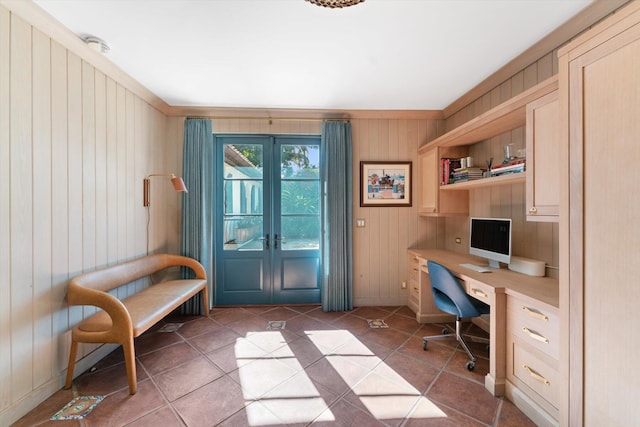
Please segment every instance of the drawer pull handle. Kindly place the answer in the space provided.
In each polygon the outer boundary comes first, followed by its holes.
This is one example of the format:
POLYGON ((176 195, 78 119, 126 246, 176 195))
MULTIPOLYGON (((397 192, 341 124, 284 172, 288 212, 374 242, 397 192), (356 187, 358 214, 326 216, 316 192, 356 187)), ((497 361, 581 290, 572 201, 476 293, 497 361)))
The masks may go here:
POLYGON ((417 287, 412 288, 414 289, 414 291, 418 292, 419 290, 419 288, 417 287))
POLYGON ((532 207, 528 210, 530 211, 528 212, 532 214, 537 213, 537 209, 536 207, 532 207))
POLYGON ((548 321, 550 319, 545 315, 544 315, 536 311, 532 310, 528 307, 524 306, 522 306, 522 308, 525 312, 531 316, 539 319, 544 321, 548 321))
POLYGON ((529 367, 528 365, 524 364, 523 367, 528 373, 531 377, 540 382, 546 385, 550 385, 550 382, 544 377, 529 367))
POLYGON ((417 268, 413 268, 414 273, 415 272, 418 272, 420 270, 417 268))
POLYGON ((549 344, 549 339, 545 337, 533 332, 529 329, 527 327, 523 327, 522 330, 532 338, 541 342, 549 344))
POLYGON ((485 292, 481 290, 476 288, 472 288, 472 292, 476 295, 478 295, 482 297, 487 298, 488 296, 485 292))

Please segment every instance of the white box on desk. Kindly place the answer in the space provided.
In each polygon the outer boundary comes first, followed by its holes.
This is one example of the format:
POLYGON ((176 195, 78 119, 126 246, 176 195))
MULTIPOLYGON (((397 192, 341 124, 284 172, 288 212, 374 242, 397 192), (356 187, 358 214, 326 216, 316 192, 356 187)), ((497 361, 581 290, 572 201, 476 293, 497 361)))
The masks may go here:
POLYGON ((516 256, 512 256, 508 268, 513 271, 514 271, 531 276, 545 276, 545 262, 516 256))

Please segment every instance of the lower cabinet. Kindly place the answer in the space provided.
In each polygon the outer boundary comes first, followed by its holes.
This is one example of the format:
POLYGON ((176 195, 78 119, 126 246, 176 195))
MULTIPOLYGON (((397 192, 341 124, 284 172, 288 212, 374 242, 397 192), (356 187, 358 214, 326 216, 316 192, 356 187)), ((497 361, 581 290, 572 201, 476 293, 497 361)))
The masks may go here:
POLYGON ((408 284, 409 288, 408 306, 416 315, 416 320, 420 323, 431 323, 448 322, 456 318, 447 314, 438 309, 434 304, 429 276, 426 265, 426 260, 410 250, 408 252, 408 274, 409 280, 408 284))
POLYGON ((418 313, 420 309, 421 303, 420 299, 421 295, 419 284, 420 259, 413 253, 409 252, 408 257, 408 275, 409 279, 408 284, 409 289, 408 306, 414 313, 418 313))
POLYGON ((559 356, 559 327, 558 308, 527 298, 508 294, 507 299, 507 374, 506 396, 539 426, 558 426, 561 387, 558 364, 559 356))

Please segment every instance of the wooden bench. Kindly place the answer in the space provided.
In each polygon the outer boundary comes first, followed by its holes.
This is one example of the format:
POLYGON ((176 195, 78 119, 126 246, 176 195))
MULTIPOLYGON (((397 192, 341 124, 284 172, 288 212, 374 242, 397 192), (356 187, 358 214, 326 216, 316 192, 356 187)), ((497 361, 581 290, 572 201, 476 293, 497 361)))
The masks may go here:
POLYGON ((139 336, 198 292, 202 292, 203 310, 204 315, 209 316, 206 272, 201 264, 192 258, 166 254, 158 254, 144 257, 83 274, 72 279, 69 283, 67 298, 69 305, 88 305, 100 307, 100 311, 78 323, 72 330, 72 340, 65 388, 71 388, 78 343, 117 343, 122 345, 125 361, 130 394, 135 394, 137 389, 134 338, 139 336), (151 285, 135 294, 121 300, 112 295, 108 291, 171 267, 187 266, 196 274, 194 279, 171 280, 151 285))

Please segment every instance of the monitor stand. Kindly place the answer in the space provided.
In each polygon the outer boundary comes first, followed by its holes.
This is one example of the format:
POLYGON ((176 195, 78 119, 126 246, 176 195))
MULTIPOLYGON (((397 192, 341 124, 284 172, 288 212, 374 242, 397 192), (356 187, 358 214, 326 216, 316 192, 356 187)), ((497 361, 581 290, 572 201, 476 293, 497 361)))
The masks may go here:
POLYGON ((489 263, 489 267, 491 268, 500 269, 500 263, 498 261, 492 260, 490 258, 489 263))

